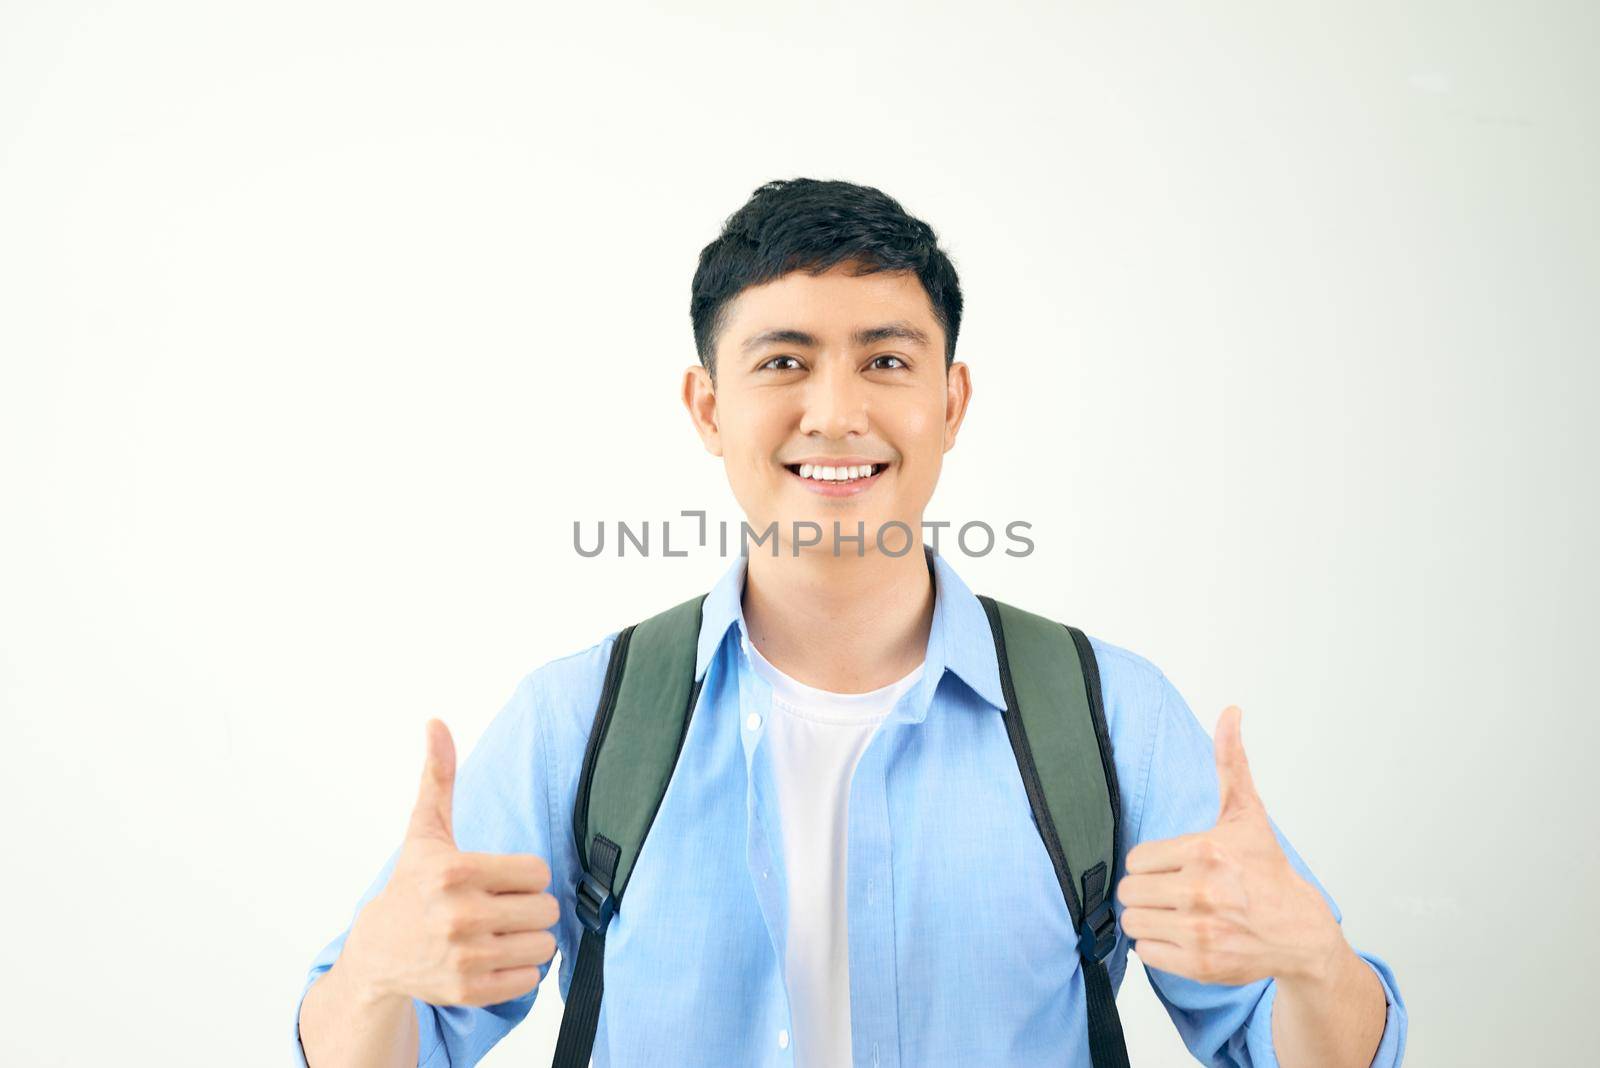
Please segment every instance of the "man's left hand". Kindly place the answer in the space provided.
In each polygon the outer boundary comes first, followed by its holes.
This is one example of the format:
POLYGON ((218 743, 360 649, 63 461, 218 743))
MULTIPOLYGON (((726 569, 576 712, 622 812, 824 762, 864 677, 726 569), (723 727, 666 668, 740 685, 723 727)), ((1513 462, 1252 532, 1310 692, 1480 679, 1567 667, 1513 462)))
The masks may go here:
POLYGON ((1269 977, 1321 979, 1334 968, 1346 946, 1342 931, 1318 890, 1294 870, 1278 842, 1252 778, 1240 735, 1240 709, 1230 705, 1219 718, 1213 744, 1221 798, 1216 825, 1209 830, 1137 845, 1128 854, 1116 897, 1125 907, 1120 921, 1141 959, 1151 967, 1206 983, 1242 984, 1269 977))

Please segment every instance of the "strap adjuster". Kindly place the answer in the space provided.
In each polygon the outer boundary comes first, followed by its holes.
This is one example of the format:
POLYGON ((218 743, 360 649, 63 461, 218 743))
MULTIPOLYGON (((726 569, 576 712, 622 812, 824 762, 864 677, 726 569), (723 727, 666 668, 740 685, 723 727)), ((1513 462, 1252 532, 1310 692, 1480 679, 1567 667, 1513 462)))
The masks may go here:
POLYGON ((577 886, 576 899, 576 912, 585 929, 602 936, 609 921, 615 912, 615 900, 610 891, 591 874, 586 873, 577 886))
POLYGON ((1115 917, 1110 900, 1103 900, 1086 916, 1080 931, 1078 950, 1082 957, 1098 962, 1103 961, 1110 953, 1115 943, 1116 928, 1115 917))

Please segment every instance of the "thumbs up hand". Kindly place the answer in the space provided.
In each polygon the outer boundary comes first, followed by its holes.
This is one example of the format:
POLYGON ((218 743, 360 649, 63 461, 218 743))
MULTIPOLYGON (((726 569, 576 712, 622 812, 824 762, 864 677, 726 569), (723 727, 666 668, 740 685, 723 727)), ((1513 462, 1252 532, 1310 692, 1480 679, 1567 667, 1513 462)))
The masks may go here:
POLYGON ((1253 781, 1240 734, 1240 709, 1230 705, 1220 716, 1213 743, 1219 787, 1219 810, 1215 826, 1206 831, 1138 844, 1126 854, 1126 870, 1117 887, 1117 898, 1125 907, 1120 921, 1141 959, 1149 966, 1207 983, 1242 984, 1268 977, 1324 976, 1334 965, 1344 944, 1343 934, 1318 890, 1296 872, 1281 849, 1253 781))
POLYGON ((538 986, 540 966, 552 959, 557 945, 549 929, 558 921, 558 902, 547 890, 552 875, 544 858, 458 851, 453 833, 452 810, 456 759, 449 728, 435 718, 427 723, 427 759, 406 834, 387 885, 361 911, 352 925, 337 963, 371 999, 402 995, 438 1005, 490 1005, 522 996, 538 986))

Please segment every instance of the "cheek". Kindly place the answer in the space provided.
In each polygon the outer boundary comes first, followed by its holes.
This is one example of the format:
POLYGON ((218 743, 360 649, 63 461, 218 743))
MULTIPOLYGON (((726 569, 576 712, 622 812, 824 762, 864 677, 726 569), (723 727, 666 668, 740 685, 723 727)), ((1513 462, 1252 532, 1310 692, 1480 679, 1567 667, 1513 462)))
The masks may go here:
POLYGON ((762 425, 739 419, 724 420, 721 429, 722 456, 726 476, 737 500, 747 507, 758 497, 770 495, 779 475, 786 473, 772 461, 777 447, 764 435, 762 425))
POLYGON ((938 471, 944 449, 944 424, 942 407, 919 406, 915 411, 905 413, 905 417, 898 421, 895 430, 896 440, 901 449, 903 466, 914 480, 929 478, 938 471))
POLYGON ((769 463, 786 438, 785 426, 792 426, 793 421, 780 406, 773 404, 760 404, 739 398, 728 404, 720 425, 721 438, 725 454, 732 463, 748 469, 759 468, 769 463))
POLYGON ((906 433, 920 440, 927 439, 942 443, 944 431, 946 399, 945 392, 941 389, 919 394, 919 402, 905 412, 904 427, 906 433))

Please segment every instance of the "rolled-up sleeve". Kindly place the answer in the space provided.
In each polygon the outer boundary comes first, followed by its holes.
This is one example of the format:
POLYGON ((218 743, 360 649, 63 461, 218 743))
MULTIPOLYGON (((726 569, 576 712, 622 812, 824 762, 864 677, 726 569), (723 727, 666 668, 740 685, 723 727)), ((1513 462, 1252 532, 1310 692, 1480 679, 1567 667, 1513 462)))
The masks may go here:
MULTIPOLYGON (((552 866, 552 888, 564 885, 562 873, 556 870, 560 858, 551 852, 552 828, 544 771, 546 756, 537 697, 539 672, 524 677, 457 770, 452 813, 456 844, 461 851, 539 855, 552 866)), ((488 1006, 436 1006, 413 998, 419 1029, 418 1068, 461 1068, 475 1064, 531 1010, 538 988, 519 998, 488 1006)), ((387 884, 401 851, 397 845, 358 902, 345 928, 315 956, 296 1003, 292 1031, 292 1053, 299 1068, 308 1068, 299 1030, 300 1008, 312 984, 335 964, 357 915, 387 884)), ((551 965, 547 962, 540 969, 541 985, 551 965)))
MULTIPOLYGON (((1160 710, 1154 723, 1148 774, 1139 802, 1137 822, 1128 846, 1205 830, 1214 825, 1219 796, 1211 738, 1172 683, 1162 675, 1160 710)), ((1275 1068, 1278 1064, 1272 1033, 1272 1009, 1278 985, 1272 979, 1236 986, 1206 984, 1147 966, 1145 972, 1190 1052, 1203 1063, 1231 1068, 1275 1068)), ((1391 967, 1377 956, 1356 949, 1379 978, 1386 1001, 1386 1024, 1371 1068, 1398 1067, 1405 1051, 1407 1012, 1391 967)), ((1336 903, 1274 822, 1273 831, 1294 869, 1321 893, 1336 921, 1343 922, 1336 903)), ((1121 904, 1113 905, 1120 918, 1121 904)))

